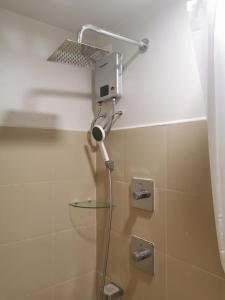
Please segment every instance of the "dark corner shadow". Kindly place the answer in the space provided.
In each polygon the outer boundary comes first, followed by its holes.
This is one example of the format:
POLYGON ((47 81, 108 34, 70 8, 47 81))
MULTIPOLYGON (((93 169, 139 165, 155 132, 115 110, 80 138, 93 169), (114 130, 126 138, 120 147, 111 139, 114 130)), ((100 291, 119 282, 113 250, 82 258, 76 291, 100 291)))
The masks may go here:
POLYGON ((96 152, 97 150, 97 145, 94 143, 93 142, 91 136, 91 132, 89 131, 87 131, 87 138, 88 144, 90 147, 92 152, 96 152))
POLYGON ((89 146, 87 145, 85 145, 84 148, 88 161, 90 166, 91 172, 94 182, 96 182, 96 176, 95 165, 91 156, 91 151, 89 146))
POLYGON ((0 140, 17 140, 21 139, 26 140, 52 140, 58 138, 60 134, 60 131, 56 129, 58 122, 58 116, 54 114, 36 112, 30 111, 32 112, 26 111, 6 111, 3 117, 2 124, 0 131, 0 140))
POLYGON ((96 152, 96 145, 93 144, 91 138, 90 132, 88 130, 87 135, 87 140, 88 144, 85 145, 84 148, 86 154, 90 167, 92 175, 94 182, 96 182, 96 171, 95 162, 93 162, 93 158, 92 158, 91 154, 96 152))

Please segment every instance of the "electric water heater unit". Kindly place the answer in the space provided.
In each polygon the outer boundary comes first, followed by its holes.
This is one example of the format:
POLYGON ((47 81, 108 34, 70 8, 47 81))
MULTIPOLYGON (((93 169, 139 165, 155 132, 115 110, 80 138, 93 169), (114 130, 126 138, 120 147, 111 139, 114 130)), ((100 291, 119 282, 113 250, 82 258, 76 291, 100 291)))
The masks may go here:
POLYGON ((97 102, 101 102, 109 100, 114 98, 119 99, 122 95, 122 54, 115 52, 105 56, 100 60, 96 62, 95 71, 95 94, 97 102))

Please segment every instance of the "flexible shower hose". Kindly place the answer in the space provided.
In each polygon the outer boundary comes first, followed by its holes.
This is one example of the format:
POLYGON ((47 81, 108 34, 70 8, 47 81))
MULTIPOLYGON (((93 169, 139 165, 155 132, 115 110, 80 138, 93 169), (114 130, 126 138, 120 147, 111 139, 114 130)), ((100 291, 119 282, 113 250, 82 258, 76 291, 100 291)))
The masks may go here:
POLYGON ((112 192, 112 181, 111 174, 112 170, 108 169, 108 200, 109 206, 107 231, 106 239, 106 243, 104 260, 103 265, 102 280, 100 286, 100 295, 99 300, 103 300, 105 299, 104 294, 104 288, 106 280, 106 275, 108 262, 109 252, 110 242, 111 234, 112 216, 113 203, 112 192))

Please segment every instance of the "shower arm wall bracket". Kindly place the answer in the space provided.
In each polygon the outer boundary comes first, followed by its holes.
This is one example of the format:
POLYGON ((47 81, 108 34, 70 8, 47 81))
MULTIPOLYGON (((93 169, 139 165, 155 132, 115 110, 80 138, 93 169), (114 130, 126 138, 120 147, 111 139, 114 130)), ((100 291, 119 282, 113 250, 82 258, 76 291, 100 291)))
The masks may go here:
POLYGON ((138 46, 140 51, 145 52, 148 48, 149 44, 149 40, 146 38, 145 38, 140 41, 136 41, 120 35, 105 30, 96 26, 89 24, 85 25, 84 24, 78 33, 78 43, 82 43, 84 32, 88 30, 96 32, 96 33, 111 37, 112 38, 119 40, 121 40, 128 43, 133 44, 138 46))

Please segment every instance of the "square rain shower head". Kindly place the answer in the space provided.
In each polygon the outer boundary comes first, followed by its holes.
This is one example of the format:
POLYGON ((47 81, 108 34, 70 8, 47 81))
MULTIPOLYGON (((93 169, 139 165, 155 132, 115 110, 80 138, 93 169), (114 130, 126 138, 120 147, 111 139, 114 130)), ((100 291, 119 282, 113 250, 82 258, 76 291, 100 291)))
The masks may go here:
POLYGON ((68 64, 75 66, 82 67, 89 67, 96 63, 96 61, 100 60, 101 59, 106 55, 110 53, 108 51, 88 45, 81 43, 68 39, 66 39, 53 53, 47 60, 53 62, 68 64))

